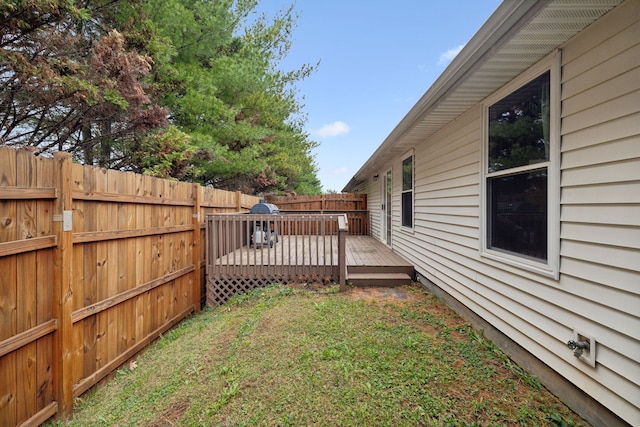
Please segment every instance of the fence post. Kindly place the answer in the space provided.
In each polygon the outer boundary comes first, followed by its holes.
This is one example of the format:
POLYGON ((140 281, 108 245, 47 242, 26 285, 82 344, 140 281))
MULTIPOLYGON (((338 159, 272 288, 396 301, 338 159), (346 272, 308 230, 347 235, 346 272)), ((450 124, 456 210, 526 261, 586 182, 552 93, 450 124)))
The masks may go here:
POLYGON ((54 365, 53 372, 55 397, 58 403, 57 417, 64 419, 71 415, 73 407, 73 382, 71 365, 72 361, 72 325, 71 318, 73 298, 72 263, 73 246, 72 235, 72 202, 71 171, 72 161, 70 153, 56 152, 54 156, 55 168, 55 183, 58 193, 54 214, 53 232, 57 237, 57 246, 54 252, 54 316, 57 320, 57 328, 54 340, 54 365))
POLYGON ((192 286, 192 299, 196 312, 200 311, 202 295, 202 275, 201 271, 202 265, 201 228, 201 221, 205 220, 201 216, 201 204, 202 198, 201 193, 201 188, 199 184, 193 184, 192 189, 193 210, 192 221, 193 228, 192 245, 192 262, 194 266, 193 278, 194 282, 192 286))
POLYGON ((242 212, 242 193, 239 191, 237 191, 236 194, 236 212, 238 213, 242 212))
POLYGON ((348 233, 348 223, 346 214, 338 215, 338 256, 339 276, 340 290, 341 292, 346 290, 346 278, 347 274, 346 255, 346 240, 348 233))

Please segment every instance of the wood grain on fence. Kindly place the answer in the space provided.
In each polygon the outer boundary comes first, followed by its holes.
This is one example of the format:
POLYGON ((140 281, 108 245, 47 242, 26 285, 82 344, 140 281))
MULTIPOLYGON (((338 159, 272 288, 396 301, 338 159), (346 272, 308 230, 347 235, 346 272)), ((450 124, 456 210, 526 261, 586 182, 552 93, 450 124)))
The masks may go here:
POLYGON ((52 216, 56 195, 52 160, 38 158, 27 152, 19 152, 5 149, 0 152, 0 425, 17 425, 39 414, 42 422, 54 413, 56 404, 52 367, 54 363, 53 335, 57 328, 57 321, 54 317, 52 300, 53 296, 54 250, 57 245, 57 238, 53 231, 52 216))
POLYGON ((345 213, 347 216, 349 235, 369 235, 369 216, 367 208, 367 198, 366 194, 356 194, 346 193, 344 194, 328 194, 313 196, 309 195, 293 196, 269 196, 265 199, 269 202, 276 205, 282 213, 316 214, 332 214, 345 213))
POLYGON ((0 151, 0 425, 41 424, 52 416, 65 417, 71 413, 73 400, 134 356, 148 344, 191 312, 199 309, 205 296, 204 259, 204 217, 207 213, 247 211, 259 198, 236 193, 204 188, 199 185, 159 179, 141 175, 73 164, 70 155, 57 152, 53 159, 36 157, 31 153, 2 147, 0 151))

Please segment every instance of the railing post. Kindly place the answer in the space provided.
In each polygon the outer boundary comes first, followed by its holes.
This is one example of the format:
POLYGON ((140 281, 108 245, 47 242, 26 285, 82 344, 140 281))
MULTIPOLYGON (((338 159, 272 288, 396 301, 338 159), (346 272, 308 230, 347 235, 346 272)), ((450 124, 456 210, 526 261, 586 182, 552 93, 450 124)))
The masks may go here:
POLYGON ((72 323, 71 318, 73 299, 72 260, 73 249, 72 230, 72 201, 71 172, 72 160, 70 154, 57 151, 54 155, 55 167, 55 181, 58 192, 54 213, 53 232, 57 237, 57 246, 54 252, 54 296, 55 300, 54 309, 54 316, 57 320, 58 325, 54 340, 54 388, 58 405, 57 417, 64 419, 71 415, 73 407, 72 348, 72 323))
POLYGON ((342 292, 346 290, 347 269, 346 260, 346 240, 348 233, 348 223, 346 214, 338 215, 338 257, 339 277, 340 291, 342 292))

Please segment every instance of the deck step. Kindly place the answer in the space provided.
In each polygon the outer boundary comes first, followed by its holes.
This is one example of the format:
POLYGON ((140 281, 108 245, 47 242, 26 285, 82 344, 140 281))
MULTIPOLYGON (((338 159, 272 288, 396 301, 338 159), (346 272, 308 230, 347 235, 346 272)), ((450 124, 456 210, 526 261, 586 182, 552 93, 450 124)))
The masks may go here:
POLYGON ((412 278, 409 274, 403 273, 348 273, 348 281, 354 286, 361 287, 376 286, 391 287, 407 285, 412 282, 412 278))
POLYGON ((404 263, 406 264, 390 265, 348 265, 348 275, 351 276, 354 274, 367 274, 390 273, 404 273, 413 276, 414 272, 414 268, 412 264, 404 263))

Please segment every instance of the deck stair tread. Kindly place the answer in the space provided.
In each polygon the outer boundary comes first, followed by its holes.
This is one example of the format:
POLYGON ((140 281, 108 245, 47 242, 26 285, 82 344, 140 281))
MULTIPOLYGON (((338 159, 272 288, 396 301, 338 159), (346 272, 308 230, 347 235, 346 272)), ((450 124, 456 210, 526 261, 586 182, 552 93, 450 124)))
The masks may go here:
POLYGON ((351 273, 347 275, 349 279, 364 279, 369 278, 373 279, 378 278, 411 278, 410 274, 402 273, 351 273))
POLYGON ((410 284, 412 281, 412 277, 406 273, 397 273, 393 272, 383 273, 377 272, 379 273, 348 273, 348 281, 355 286, 400 286, 410 284))
POLYGON ((414 271, 414 267, 410 265, 349 265, 347 266, 349 275, 358 274, 365 274, 388 273, 403 273, 407 274, 412 275, 414 271))

